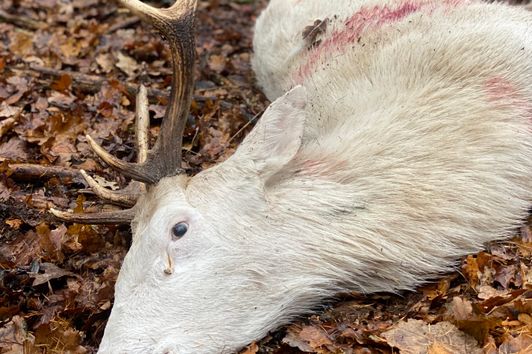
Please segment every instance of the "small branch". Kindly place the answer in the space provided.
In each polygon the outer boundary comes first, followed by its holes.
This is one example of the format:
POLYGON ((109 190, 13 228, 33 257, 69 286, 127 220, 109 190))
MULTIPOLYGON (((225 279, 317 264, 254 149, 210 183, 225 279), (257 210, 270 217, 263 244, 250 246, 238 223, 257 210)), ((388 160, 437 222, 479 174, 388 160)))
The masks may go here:
POLYGON ((109 34, 121 29, 129 27, 136 24, 140 22, 140 18, 136 17, 132 17, 125 20, 115 24, 109 28, 106 32, 109 34))
MULTIPOLYGON (((56 78, 60 77, 64 75, 69 75, 72 79, 74 87, 76 87, 86 92, 95 93, 100 91, 104 83, 108 81, 107 79, 99 76, 85 74, 64 70, 59 70, 35 65, 31 65, 29 69, 36 72, 56 78)), ((148 89, 148 95, 153 98, 166 96, 168 92, 156 89, 148 89)), ((125 84, 125 87, 129 95, 136 96, 139 85, 133 84, 125 84)))
POLYGON ((32 30, 37 30, 45 28, 46 26, 45 24, 37 21, 35 21, 29 18, 10 14, 0 9, 0 20, 14 25, 18 27, 24 28, 32 30))
POLYGON ((20 163, 22 164, 9 164, 7 169, 9 176, 17 180, 31 180, 56 178, 67 179, 71 179, 77 182, 85 181, 79 171, 79 170, 67 167, 53 166, 48 166, 20 163))
MULTIPOLYGON (((85 92, 91 93, 93 94, 100 91, 104 83, 108 81, 106 78, 94 75, 89 75, 65 70, 61 70, 35 65, 30 65, 29 69, 36 72, 58 78, 64 75, 68 75, 72 78, 73 86, 80 89, 85 92)), ((157 89, 148 88, 148 97, 151 98, 150 102, 158 102, 159 98, 168 96, 170 92, 157 89)), ((129 95, 136 96, 138 92, 139 85, 135 84, 125 84, 125 87, 129 95)), ((202 102, 208 99, 214 100, 216 98, 214 97, 194 96, 194 100, 198 102, 202 102)))

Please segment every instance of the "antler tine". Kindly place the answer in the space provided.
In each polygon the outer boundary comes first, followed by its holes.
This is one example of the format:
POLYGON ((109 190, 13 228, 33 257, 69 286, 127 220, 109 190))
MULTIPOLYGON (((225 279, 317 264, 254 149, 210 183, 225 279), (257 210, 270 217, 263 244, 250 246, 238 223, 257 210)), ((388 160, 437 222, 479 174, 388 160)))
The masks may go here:
POLYGON ((148 136, 149 126, 148 95, 146 87, 144 85, 140 85, 136 100, 135 133, 136 138, 137 158, 137 163, 143 163, 146 161, 148 152, 148 136))
MULTIPOLYGON (((149 120, 148 103, 147 90, 144 85, 140 85, 136 101, 135 130, 137 153, 137 163, 143 163, 146 161, 148 152, 148 140, 149 120)), ((145 188, 143 184, 133 180, 123 191, 115 192, 101 186, 82 169, 80 172, 95 194, 101 198, 112 203, 128 207, 132 207, 145 188)), ((89 138, 91 142, 94 143, 93 139, 89 138)))
POLYGON ((120 191, 113 191, 101 186, 101 185, 83 170, 79 170, 81 174, 89 186, 92 190, 98 197, 102 199, 121 206, 128 207, 133 207, 141 193, 139 182, 134 181, 129 184, 126 188, 120 191))
POLYGON ((158 138, 152 150, 148 152, 147 160, 141 164, 128 163, 118 159, 108 153, 88 136, 88 141, 95 152, 108 164, 133 179, 151 184, 158 182, 161 178, 182 173, 181 162, 182 137, 189 111, 193 90, 193 68, 195 56, 195 48, 193 30, 194 14, 198 0, 178 0, 168 9, 158 9, 145 4, 138 0, 119 0, 119 2, 139 16, 156 27, 169 42, 172 57, 173 75, 172 86, 168 105, 158 138))
MULTIPOLYGON (((136 181, 131 181, 129 185, 121 191, 115 192, 103 187, 83 170, 79 171, 93 191, 97 196, 112 203, 132 208, 139 197, 145 189, 144 183, 136 181)), ((135 131, 137 151, 137 162, 142 163, 146 160, 148 151, 148 139, 149 119, 147 89, 141 84, 137 95, 136 106, 135 131)), ((115 223, 129 223, 133 218, 134 214, 132 209, 119 211, 79 214, 59 211, 51 208, 50 211, 55 217, 64 221, 83 223, 100 224, 115 223)))

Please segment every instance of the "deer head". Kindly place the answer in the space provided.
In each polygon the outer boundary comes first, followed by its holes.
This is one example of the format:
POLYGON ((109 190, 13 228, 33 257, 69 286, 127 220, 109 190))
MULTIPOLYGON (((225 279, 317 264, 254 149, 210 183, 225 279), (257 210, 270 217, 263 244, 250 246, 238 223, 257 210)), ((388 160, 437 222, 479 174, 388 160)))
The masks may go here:
MULTIPOLYGON (((168 9, 156 9, 137 0, 119 0, 122 4, 156 27, 169 40, 172 56, 173 80, 169 103, 159 137, 150 151, 147 142, 148 121, 146 89, 142 86, 137 97, 136 132, 139 163, 128 163, 111 156, 91 138, 87 137, 94 151, 109 165, 134 180, 124 191, 112 192, 100 186, 83 170, 83 176, 99 197, 113 203, 131 207, 123 211, 86 214, 74 214, 51 209, 52 213, 62 220, 81 223, 131 223, 133 232, 132 245, 125 259, 116 284, 114 304, 99 351, 103 353, 208 353, 232 351, 267 333, 272 324, 279 320, 275 307, 288 306, 300 296, 281 289, 275 299, 263 295, 265 289, 284 286, 275 256, 263 268, 257 260, 264 259, 264 249, 274 249, 278 247, 265 230, 276 228, 267 221, 268 205, 265 192, 268 182, 297 152, 301 143, 306 95, 303 87, 296 87, 271 105, 255 128, 232 157, 223 163, 192 177, 187 176, 181 166, 181 141, 193 90, 194 37, 193 28, 196 0, 180 0, 168 9), (260 237, 259 244, 248 236, 253 234, 260 237), (257 214, 265 214, 265 219, 257 220, 257 214)), ((280 247, 277 254, 286 252, 280 247)), ((290 311, 282 316, 291 316, 290 311)))

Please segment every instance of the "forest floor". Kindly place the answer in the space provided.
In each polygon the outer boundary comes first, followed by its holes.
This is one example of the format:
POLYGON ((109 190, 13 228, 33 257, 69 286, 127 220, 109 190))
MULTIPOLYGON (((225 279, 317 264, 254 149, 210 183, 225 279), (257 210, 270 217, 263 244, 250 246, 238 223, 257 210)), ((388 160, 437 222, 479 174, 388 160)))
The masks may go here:
MULTIPOLYGON (((128 182, 96 158, 84 136, 88 133, 114 155, 131 162, 135 157, 132 125, 134 118, 135 94, 139 84, 149 87, 151 137, 157 136, 171 77, 168 48, 158 34, 127 11, 106 0, 3 0, 0 5, 0 353, 91 353, 96 351, 113 302, 114 282, 131 241, 129 226, 87 226, 58 222, 46 211, 51 207, 90 212, 104 207, 90 191, 78 171, 83 168, 112 190, 124 186, 128 182)), ((369 295, 345 294, 315 315, 307 316, 245 349, 244 353, 393 353, 532 353, 532 219, 509 241, 490 244, 487 251, 465 257, 458 271, 402 296, 387 294, 369 295)), ((256 85, 250 64, 253 23, 267 0, 205 0, 199 2, 197 21, 197 56, 195 93, 184 142, 186 168, 198 172, 230 156, 268 104, 256 85)), ((171 1, 158 1, 164 6, 171 1)))

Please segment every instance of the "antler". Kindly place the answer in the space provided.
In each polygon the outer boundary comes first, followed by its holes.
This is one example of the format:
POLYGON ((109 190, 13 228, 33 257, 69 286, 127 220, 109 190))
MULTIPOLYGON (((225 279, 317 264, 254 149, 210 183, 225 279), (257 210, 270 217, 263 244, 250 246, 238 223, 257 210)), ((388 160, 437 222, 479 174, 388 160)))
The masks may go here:
POLYGON ((186 0, 178 1, 168 9, 157 9, 147 5, 138 0, 118 0, 126 7, 157 28, 168 40, 171 49, 173 70, 173 79, 169 102, 161 128, 159 137, 143 163, 130 163, 122 161, 109 154, 91 139, 88 140, 95 152, 109 165, 132 179, 152 184, 158 182, 161 178, 182 173, 181 164, 181 154, 182 136, 189 110, 193 89, 193 67, 195 56, 195 50, 193 30, 194 13, 196 8, 196 0, 186 0))
MULTIPOLYGON (((131 181, 127 187, 120 191, 112 191, 103 187, 83 170, 79 171, 95 194, 101 198, 114 204, 130 207, 130 209, 92 213, 76 213, 64 212, 51 208, 50 211, 55 217, 64 221, 88 224, 129 223, 133 218, 134 214, 132 209, 141 193, 145 191, 145 184, 137 181, 131 181)), ((137 96, 135 128, 137 155, 137 163, 143 163, 146 159, 148 151, 148 138, 149 120, 147 91, 145 87, 141 85, 137 96)))
MULTIPOLYGON (((130 207, 134 206, 138 197, 145 189, 144 183, 154 184, 164 177, 184 173, 181 164, 182 136, 189 112, 193 90, 193 70, 195 55, 195 48, 193 30, 194 15, 198 0, 178 0, 168 9, 158 9, 145 4, 138 0, 118 0, 121 4, 128 8, 144 20, 152 24, 169 42, 172 58, 173 76, 170 97, 158 138, 152 149, 148 151, 148 134, 149 124, 148 105, 146 89, 141 85, 137 98, 136 125, 136 137, 138 153, 137 163, 131 163, 120 160, 110 154, 88 135, 87 140, 97 155, 113 168, 134 180, 122 191, 114 192, 102 187, 82 169, 81 173, 89 185, 99 197, 112 203, 130 207)), ((51 208, 51 213, 61 220, 82 223, 127 223, 133 219, 133 209, 96 213, 80 214, 66 213, 51 208)))

